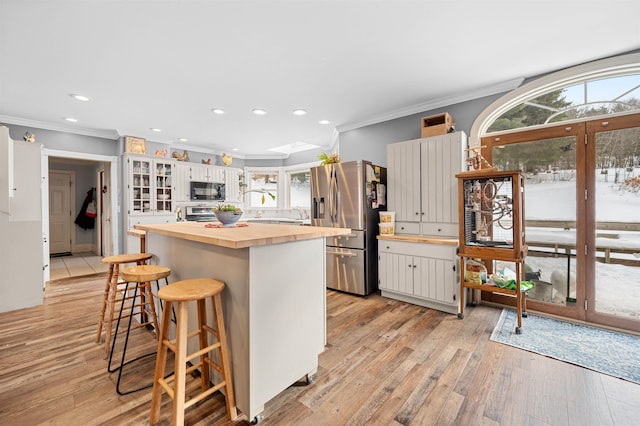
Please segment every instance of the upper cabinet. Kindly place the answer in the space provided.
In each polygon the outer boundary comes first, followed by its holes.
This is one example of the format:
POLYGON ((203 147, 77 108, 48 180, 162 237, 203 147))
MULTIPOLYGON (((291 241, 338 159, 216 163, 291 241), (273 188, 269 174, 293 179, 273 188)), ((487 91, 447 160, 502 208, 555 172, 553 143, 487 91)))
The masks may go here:
POLYGON ((128 214, 135 215, 172 214, 174 207, 174 183, 175 161, 170 159, 157 159, 141 156, 125 155, 127 174, 127 202, 128 214))
POLYGON ((240 178, 243 173, 241 169, 227 167, 224 169, 225 175, 225 201, 230 202, 243 202, 243 198, 242 189, 240 185, 240 178))
POLYGON ((214 182, 223 183, 225 182, 225 172, 223 167, 209 165, 207 164, 199 164, 192 163, 190 166, 190 181, 214 182))
POLYGON ((458 203, 456 174, 465 170, 467 141, 464 131, 435 136, 387 145, 388 210, 396 213, 395 233, 402 234, 433 235, 457 237, 458 233, 458 203))

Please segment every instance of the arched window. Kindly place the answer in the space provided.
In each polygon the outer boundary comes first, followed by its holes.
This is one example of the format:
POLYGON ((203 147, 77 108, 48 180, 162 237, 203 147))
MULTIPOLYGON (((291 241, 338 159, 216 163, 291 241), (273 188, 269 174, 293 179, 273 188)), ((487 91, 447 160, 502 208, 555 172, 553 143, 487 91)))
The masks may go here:
POLYGON ((640 54, 630 54, 589 63, 557 72, 532 81, 500 98, 483 111, 472 127, 470 138, 472 145, 477 145, 480 138, 486 135, 512 131, 516 129, 543 127, 560 123, 580 121, 598 116, 621 115, 640 111, 640 54))

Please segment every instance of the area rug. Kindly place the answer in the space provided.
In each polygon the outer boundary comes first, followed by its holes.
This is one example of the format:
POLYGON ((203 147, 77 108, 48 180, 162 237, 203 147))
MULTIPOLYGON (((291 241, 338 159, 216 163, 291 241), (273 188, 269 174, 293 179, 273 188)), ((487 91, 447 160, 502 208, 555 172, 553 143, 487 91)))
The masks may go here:
POLYGON ((497 342, 573 364, 615 377, 640 384, 640 337, 530 314, 522 320, 522 334, 516 334, 517 316, 515 310, 503 309, 502 313, 490 339, 497 342))

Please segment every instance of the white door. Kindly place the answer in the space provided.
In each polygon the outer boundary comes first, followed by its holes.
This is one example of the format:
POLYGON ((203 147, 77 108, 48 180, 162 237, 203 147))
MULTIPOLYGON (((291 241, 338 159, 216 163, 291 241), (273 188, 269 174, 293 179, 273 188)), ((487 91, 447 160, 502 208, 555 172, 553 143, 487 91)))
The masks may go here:
POLYGON ((49 225, 50 253, 53 254, 71 252, 71 230, 72 223, 71 200, 72 172, 64 171, 55 171, 51 170, 49 174, 49 225))

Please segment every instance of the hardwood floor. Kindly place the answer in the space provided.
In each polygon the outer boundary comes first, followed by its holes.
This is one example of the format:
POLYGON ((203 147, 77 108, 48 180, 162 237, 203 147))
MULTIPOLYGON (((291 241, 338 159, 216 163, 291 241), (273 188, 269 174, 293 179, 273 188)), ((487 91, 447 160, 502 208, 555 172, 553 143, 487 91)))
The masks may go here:
MULTIPOLYGON (((489 336, 499 316, 500 309, 483 306, 467 309, 464 321, 441 312, 382 298, 376 294, 365 299, 328 290, 328 346, 320 358, 320 366, 312 385, 295 384, 267 404, 261 425, 428 425, 636 425, 640 416, 640 385, 635 384, 490 341, 489 336)), ((119 397, 115 390, 116 374, 107 374, 107 360, 102 359, 103 347, 94 342, 104 278, 94 276, 54 281, 47 285, 44 306, 0 314, 0 425, 131 425, 148 424, 150 389, 119 397)), ((227 421, 223 396, 216 394, 188 410, 185 423, 193 425, 212 425, 247 424, 245 420, 227 421)), ((151 379, 154 357, 127 370, 125 386, 143 384, 151 379)), ((130 342, 131 351, 143 353, 154 345, 152 335, 143 329, 130 342)), ((160 425, 170 425, 170 399, 164 395, 160 425)), ((198 386, 194 379, 190 390, 198 386)))

